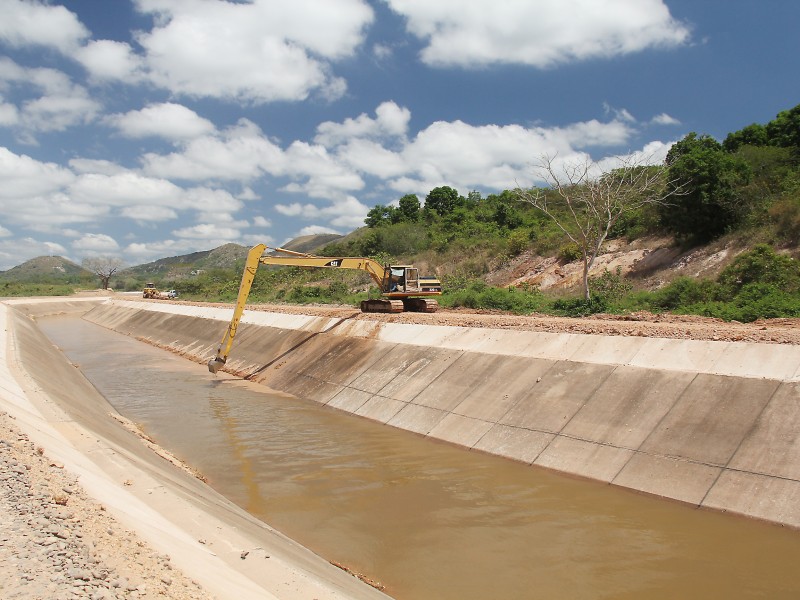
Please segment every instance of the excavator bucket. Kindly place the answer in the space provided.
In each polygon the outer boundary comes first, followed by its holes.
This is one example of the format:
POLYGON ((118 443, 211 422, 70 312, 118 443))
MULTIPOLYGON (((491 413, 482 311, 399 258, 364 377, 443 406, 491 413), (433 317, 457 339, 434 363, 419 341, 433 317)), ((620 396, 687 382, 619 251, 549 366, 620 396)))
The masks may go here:
POLYGON ((221 368, 225 365, 225 361, 221 360, 217 357, 218 358, 211 359, 207 364, 208 368, 211 373, 216 374, 220 368, 221 368))

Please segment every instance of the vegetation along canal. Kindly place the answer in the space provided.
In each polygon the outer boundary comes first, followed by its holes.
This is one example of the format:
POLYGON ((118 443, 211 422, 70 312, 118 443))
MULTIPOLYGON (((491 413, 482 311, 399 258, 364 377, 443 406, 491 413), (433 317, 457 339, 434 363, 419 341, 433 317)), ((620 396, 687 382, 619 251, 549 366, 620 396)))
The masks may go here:
POLYGON ((210 485, 258 517, 323 556, 385 584, 387 593, 399 599, 646 598, 800 598, 800 532, 645 496, 609 486, 574 479, 426 439, 301 400, 274 393, 256 384, 212 375, 203 366, 73 317, 41 319, 41 327, 120 412, 140 425, 155 440, 204 474, 210 485))

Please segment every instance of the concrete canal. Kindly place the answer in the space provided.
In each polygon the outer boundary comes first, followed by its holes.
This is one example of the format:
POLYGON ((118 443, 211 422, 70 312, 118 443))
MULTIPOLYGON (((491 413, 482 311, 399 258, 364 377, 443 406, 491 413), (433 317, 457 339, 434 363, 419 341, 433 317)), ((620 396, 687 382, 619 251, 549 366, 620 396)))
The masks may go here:
POLYGON ((385 584, 387 593, 399 599, 568 598, 675 598, 679 597, 790 598, 800 596, 800 583, 794 570, 800 559, 800 536, 796 530, 693 507, 596 482, 578 479, 426 438, 228 376, 212 377, 205 367, 75 317, 39 318, 39 326, 120 413, 139 424, 150 437, 204 474, 215 489, 267 523, 324 557, 385 584))

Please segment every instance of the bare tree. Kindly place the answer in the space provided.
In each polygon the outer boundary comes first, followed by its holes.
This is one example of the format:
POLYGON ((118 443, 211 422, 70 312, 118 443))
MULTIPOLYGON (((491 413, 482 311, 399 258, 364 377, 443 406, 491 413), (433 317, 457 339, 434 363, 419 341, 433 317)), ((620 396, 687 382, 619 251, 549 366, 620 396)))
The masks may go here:
POLYGON ((84 259, 82 263, 82 267, 94 273, 100 278, 103 290, 108 290, 110 278, 125 264, 121 259, 113 257, 93 257, 84 259))
POLYGON ((615 225, 622 216, 649 204, 666 204, 667 198, 679 192, 678 187, 666 185, 666 170, 665 166, 649 165, 643 158, 631 157, 617 158, 615 167, 607 171, 588 157, 578 162, 556 164, 553 158, 544 156, 535 167, 537 176, 549 185, 550 189, 535 188, 530 190, 524 190, 518 187, 514 191, 518 199, 529 203, 552 219, 570 241, 577 245, 582 255, 583 265, 582 283, 585 300, 590 300, 589 273, 602 245, 615 225))

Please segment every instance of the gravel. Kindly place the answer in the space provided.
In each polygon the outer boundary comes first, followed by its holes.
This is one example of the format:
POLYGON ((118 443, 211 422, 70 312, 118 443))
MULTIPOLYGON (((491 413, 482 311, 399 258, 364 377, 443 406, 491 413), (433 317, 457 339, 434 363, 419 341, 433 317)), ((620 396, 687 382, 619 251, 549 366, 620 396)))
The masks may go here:
POLYGON ((124 529, 102 506, 89 498, 76 479, 58 463, 48 459, 43 449, 36 447, 15 425, 11 415, 0 411, 0 597, 5 600, 140 599, 172 598, 182 600, 211 598, 199 585, 172 568, 169 556, 157 554, 133 533, 124 529))

